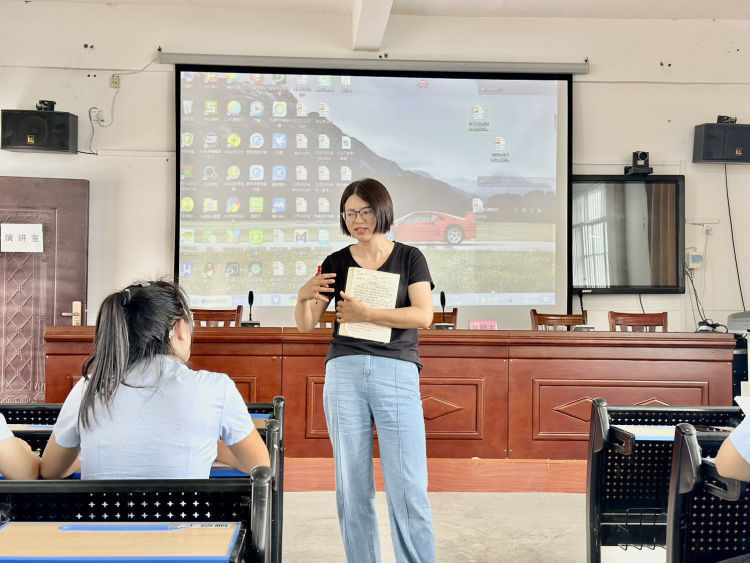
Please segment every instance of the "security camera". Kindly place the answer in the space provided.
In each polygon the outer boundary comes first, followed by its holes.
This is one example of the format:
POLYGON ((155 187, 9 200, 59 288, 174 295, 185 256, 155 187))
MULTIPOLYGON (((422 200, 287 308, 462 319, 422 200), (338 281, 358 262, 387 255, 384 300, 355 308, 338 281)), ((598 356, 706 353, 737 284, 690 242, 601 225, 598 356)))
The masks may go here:
POLYGON ((632 166, 625 166, 624 171, 625 175, 634 174, 650 174, 654 171, 649 165, 649 153, 645 151, 634 151, 632 154, 632 166))

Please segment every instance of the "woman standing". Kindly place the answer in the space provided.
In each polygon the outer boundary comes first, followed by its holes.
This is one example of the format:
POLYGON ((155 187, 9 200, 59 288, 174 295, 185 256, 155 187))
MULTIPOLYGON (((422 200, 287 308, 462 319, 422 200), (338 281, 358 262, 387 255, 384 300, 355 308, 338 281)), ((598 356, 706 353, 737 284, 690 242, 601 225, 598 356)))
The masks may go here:
POLYGON ((356 239, 356 243, 330 255, 323 262, 320 274, 313 277, 299 291, 295 314, 297 327, 303 332, 311 330, 319 321, 331 298, 335 296, 337 320, 326 361, 324 408, 335 459, 338 515, 347 559, 350 563, 378 563, 380 559, 379 535, 374 504, 375 492, 373 469, 373 422, 377 429, 394 549, 398 563, 435 562, 431 512, 427 495, 426 439, 419 384, 418 328, 426 328, 432 323, 433 307, 431 291, 434 287, 424 255, 416 248, 388 240, 386 236, 394 217, 391 197, 383 184, 371 178, 351 183, 342 194, 340 205, 342 232, 356 239), (353 267, 400 275, 395 309, 376 309, 368 307, 344 292, 348 270, 353 267), (367 322, 392 328, 389 343, 347 337, 339 333, 341 323, 367 322))
POLYGON ((101 305, 97 318, 94 351, 83 367, 83 378, 76 383, 66 399, 42 457, 41 474, 46 480, 65 476, 80 453, 81 478, 88 479, 208 478, 212 463, 217 457, 237 469, 249 473, 255 465, 269 465, 269 454, 233 381, 225 374, 193 370, 187 367, 192 341, 192 316, 185 296, 175 284, 165 281, 155 281, 130 286, 107 297, 101 305))

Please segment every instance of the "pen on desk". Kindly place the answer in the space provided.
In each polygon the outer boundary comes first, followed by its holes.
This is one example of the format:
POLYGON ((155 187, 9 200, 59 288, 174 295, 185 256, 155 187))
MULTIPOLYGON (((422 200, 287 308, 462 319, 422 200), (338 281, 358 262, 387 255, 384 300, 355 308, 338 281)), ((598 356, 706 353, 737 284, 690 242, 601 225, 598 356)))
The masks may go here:
POLYGON ((317 268, 317 275, 321 275, 322 273, 322 267, 320 264, 317 268))

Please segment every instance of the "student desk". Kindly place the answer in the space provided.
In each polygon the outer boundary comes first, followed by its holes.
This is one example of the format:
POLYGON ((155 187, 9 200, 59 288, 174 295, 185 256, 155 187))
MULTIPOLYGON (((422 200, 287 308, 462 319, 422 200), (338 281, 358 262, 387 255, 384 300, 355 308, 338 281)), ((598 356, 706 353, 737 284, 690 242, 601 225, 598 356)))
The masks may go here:
POLYGON ((82 523, 70 522, 14 522, 0 525, 0 561, 16 561, 20 558, 30 561, 95 561, 99 563, 108 561, 127 562, 147 561, 238 562, 244 549, 245 529, 238 522, 224 523, 211 523, 201 522, 177 524, 173 523, 115 523, 93 522, 82 523))
POLYGON ((676 423, 688 422, 704 427, 706 455, 714 455, 720 444, 727 435, 723 428, 736 425, 742 418, 742 411, 737 407, 608 406, 602 398, 596 398, 592 405, 587 474, 587 562, 600 563, 602 546, 631 546, 636 548, 666 546, 667 504, 671 463, 676 423))

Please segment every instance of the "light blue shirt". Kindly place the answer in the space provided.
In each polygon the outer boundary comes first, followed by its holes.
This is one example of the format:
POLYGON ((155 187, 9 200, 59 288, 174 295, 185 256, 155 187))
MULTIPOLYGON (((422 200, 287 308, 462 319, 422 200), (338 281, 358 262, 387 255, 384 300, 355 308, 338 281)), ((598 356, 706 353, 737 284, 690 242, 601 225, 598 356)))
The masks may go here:
POLYGON ((84 379, 78 381, 66 399, 54 428, 56 443, 65 448, 80 446, 81 479, 209 478, 211 464, 217 456, 217 440, 222 439, 228 446, 237 443, 254 431, 254 425, 243 400, 233 381, 225 374, 192 370, 173 357, 162 356, 133 368, 115 394, 110 412, 99 403, 89 417, 89 428, 79 428, 78 416, 82 395, 87 383, 84 379))
POLYGON ((732 443, 743 458, 750 464, 750 417, 745 417, 741 423, 733 430, 729 436, 732 443))
POLYGON ((4 416, 0 413, 0 441, 2 441, 13 437, 12 433, 8 427, 4 416))

